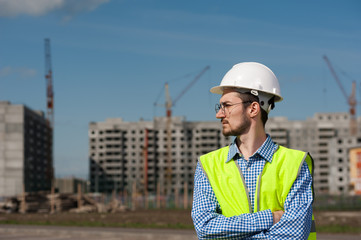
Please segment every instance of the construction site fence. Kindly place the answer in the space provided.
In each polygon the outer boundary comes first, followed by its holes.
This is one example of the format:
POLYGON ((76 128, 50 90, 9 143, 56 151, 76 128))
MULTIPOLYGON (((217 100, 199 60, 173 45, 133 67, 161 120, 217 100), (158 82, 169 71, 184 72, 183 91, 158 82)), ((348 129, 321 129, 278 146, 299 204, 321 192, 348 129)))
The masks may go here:
POLYGON ((346 211, 361 210, 361 195, 350 196, 346 195, 318 195, 316 194, 313 205, 313 209, 316 210, 321 210, 342 211, 346 211))

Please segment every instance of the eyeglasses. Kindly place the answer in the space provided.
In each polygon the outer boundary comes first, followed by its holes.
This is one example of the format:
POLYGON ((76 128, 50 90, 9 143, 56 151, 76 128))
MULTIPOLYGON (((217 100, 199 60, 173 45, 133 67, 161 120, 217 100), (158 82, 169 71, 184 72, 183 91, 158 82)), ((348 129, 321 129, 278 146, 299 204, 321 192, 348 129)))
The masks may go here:
MULTIPOLYGON (((229 109, 229 107, 237 105, 244 103, 248 103, 253 101, 243 101, 245 102, 240 102, 232 104, 223 103, 217 104, 215 106, 215 110, 217 114, 221 109, 222 111, 223 112, 221 113, 226 114, 226 109, 229 109)), ((230 114, 230 110, 228 113, 230 114)))

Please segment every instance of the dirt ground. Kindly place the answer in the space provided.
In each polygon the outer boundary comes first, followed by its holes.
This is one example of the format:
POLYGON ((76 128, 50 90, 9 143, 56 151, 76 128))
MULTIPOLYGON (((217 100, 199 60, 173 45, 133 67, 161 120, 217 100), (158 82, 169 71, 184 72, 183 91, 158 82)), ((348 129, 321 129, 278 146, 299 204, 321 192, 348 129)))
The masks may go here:
POLYGON ((316 229, 317 227, 318 226, 330 226, 335 225, 353 227, 361 229, 361 211, 316 211, 314 213, 316 224, 316 229))
MULTIPOLYGON (((0 223, 40 224, 53 225, 96 226, 127 227, 137 227, 168 228, 193 228, 193 225, 190 214, 190 210, 137 210, 135 211, 128 211, 116 213, 72 213, 40 214, 41 213, 33 214, 28 213, 26 214, 4 214, 6 213, 0 214, 0 223)), ((337 225, 361 228, 361 211, 339 212, 323 211, 314 213, 316 222, 316 226, 327 226, 337 225)))
POLYGON ((70 213, 66 212, 53 214, 46 214, 32 213, 22 214, 18 213, 6 214, 0 214, 0 223, 12 223, 12 222, 28 224, 37 222, 52 225, 72 225, 72 224, 80 226, 82 225, 87 226, 120 226, 147 227, 188 228, 192 228, 193 226, 190 214, 190 210, 138 210, 134 211, 129 211, 114 213, 70 213))

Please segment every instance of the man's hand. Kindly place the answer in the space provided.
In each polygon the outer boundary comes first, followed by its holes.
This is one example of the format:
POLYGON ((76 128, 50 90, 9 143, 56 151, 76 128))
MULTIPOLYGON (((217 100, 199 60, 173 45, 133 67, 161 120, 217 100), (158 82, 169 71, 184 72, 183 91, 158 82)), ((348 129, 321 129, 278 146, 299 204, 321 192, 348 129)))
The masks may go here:
POLYGON ((280 221, 281 218, 284 213, 284 211, 280 210, 278 211, 272 212, 273 218, 273 224, 275 224, 280 221))

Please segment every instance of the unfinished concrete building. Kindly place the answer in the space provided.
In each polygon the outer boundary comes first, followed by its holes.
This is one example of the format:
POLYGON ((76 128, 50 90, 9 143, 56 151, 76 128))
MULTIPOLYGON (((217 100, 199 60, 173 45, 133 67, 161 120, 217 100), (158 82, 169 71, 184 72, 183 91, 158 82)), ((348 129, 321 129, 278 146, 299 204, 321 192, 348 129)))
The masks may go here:
POLYGON ((34 111, 24 105, 14 105, 9 102, 1 101, 0 106, 0 197, 9 197, 21 194, 24 190, 28 192, 46 191, 50 190, 53 176, 52 141, 52 132, 48 125, 42 111, 34 111))
POLYGON ((185 186, 191 192, 193 188, 193 180, 197 157, 203 154, 229 144, 229 139, 223 136, 219 122, 187 122, 184 118, 178 117, 172 117, 170 134, 168 134, 167 127, 167 118, 163 117, 158 117, 151 121, 125 122, 121 119, 108 119, 104 122, 93 122, 89 124, 90 184, 90 190, 94 192, 111 192, 113 189, 118 191, 129 190, 135 182, 138 189, 146 189, 150 193, 155 193, 159 187, 172 192, 176 189, 180 192, 184 191, 185 186))
MULTIPOLYGON (((168 157, 166 118, 156 118, 152 121, 125 122, 120 119, 109 119, 104 122, 90 123, 89 128, 90 179, 91 185, 91 191, 110 192, 114 189, 120 190, 130 188, 133 182, 137 182, 139 187, 146 183, 148 191, 152 192, 156 191, 158 182, 165 188, 170 181, 172 189, 176 188, 183 189, 184 183, 188 183, 188 189, 192 189, 194 173, 197 158, 203 154, 229 144, 230 140, 222 135, 222 127, 219 121, 209 122, 188 122, 179 117, 173 117, 171 129, 171 158, 168 157), (167 172, 171 172, 171 181, 167 176, 167 172), (148 158, 145 163, 145 154, 148 158)), ((349 160, 348 151, 350 147, 361 146, 361 127, 356 136, 350 136, 350 115, 346 113, 316 113, 313 117, 303 120, 289 120, 284 117, 276 117, 270 118, 266 125, 266 132, 270 134, 275 142, 284 146, 310 152, 314 160, 314 187, 317 193, 332 194, 349 194, 349 160)), ((361 119, 358 119, 358 126, 360 126, 361 119)))
MULTIPOLYGON (((350 115, 346 113, 316 113, 313 117, 303 121, 291 121, 283 117, 270 118, 266 126, 266 130, 273 138, 279 144, 292 148, 310 152, 314 160, 314 187, 317 193, 332 194, 336 195, 345 194, 349 194, 349 160, 348 151, 350 147, 361 146, 361 128, 359 127, 356 136, 351 136, 350 131, 350 115)), ((361 119, 358 119, 358 127, 361 124, 361 119)))

